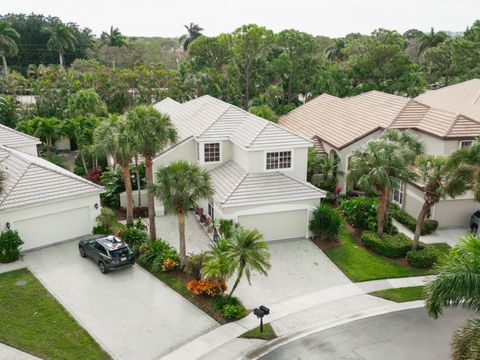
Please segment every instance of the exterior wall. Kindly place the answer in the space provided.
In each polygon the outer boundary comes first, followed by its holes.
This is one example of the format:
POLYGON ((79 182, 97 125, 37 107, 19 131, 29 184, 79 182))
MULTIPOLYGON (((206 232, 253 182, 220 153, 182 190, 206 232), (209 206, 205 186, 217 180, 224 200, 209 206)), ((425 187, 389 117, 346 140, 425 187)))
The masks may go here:
POLYGON ((37 147, 37 145, 25 145, 23 146, 18 146, 12 147, 13 149, 30 155, 37 156, 38 156, 37 147))
POLYGON ((22 237, 22 232, 20 235, 25 243, 22 249, 27 250, 43 246, 50 245, 56 242, 67 240, 73 236, 63 238, 61 234, 68 234, 72 228, 77 229, 83 229, 82 233, 74 233, 73 237, 90 234, 92 229, 96 224, 96 218, 100 213, 100 198, 98 194, 86 196, 39 204, 39 205, 8 210, 0 212, 0 225, 1 229, 5 229, 8 222, 12 229, 16 230, 16 223, 24 222, 28 220, 42 219, 40 223, 36 222, 36 228, 31 230, 35 231, 35 236, 30 236, 22 237), (77 209, 84 209, 89 212, 85 223, 79 224, 80 219, 73 217, 64 217, 62 222, 58 222, 54 220, 57 214, 62 214, 77 209), (95 210, 95 204, 99 206, 95 210))
POLYGON ((424 196, 423 191, 408 183, 405 186, 403 209, 405 211, 409 214, 416 219, 418 216, 423 205, 424 200, 423 197, 424 196))
POLYGON ((61 137, 55 141, 54 146, 56 150, 69 150, 71 149, 71 145, 70 140, 67 136, 63 136, 61 137))
MULTIPOLYGON (((208 142, 200 142, 199 145, 200 154, 199 158, 202 167, 208 170, 210 170, 228 161, 232 160, 233 152, 232 148, 233 146, 230 141, 212 141, 208 142), (220 162, 210 163, 204 163, 203 145, 206 143, 218 143, 222 144, 220 146, 221 155, 220 156, 220 162)), ((196 155, 197 150, 196 148, 195 153, 196 155)))
POLYGON ((471 215, 476 211, 480 209, 480 204, 471 199, 445 199, 436 204, 433 213, 433 218, 439 222, 439 228, 456 227, 468 227, 471 215))
POLYGON ((236 144, 232 144, 232 160, 238 165, 247 171, 250 171, 250 154, 246 151, 237 145, 236 144))
MULTIPOLYGON (((148 205, 148 190, 146 189, 141 189, 140 192, 140 202, 141 203, 137 204, 139 199, 138 195, 138 191, 137 189, 133 189, 133 199, 134 207, 147 207, 148 205)), ((126 208, 127 200, 126 191, 119 194, 120 196, 120 206, 124 208, 126 208)))

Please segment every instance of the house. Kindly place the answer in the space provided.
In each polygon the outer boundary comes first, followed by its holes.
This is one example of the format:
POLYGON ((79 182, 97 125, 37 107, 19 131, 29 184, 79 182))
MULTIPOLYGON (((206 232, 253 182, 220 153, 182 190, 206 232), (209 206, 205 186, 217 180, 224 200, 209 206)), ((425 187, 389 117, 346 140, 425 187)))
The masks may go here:
MULTIPOLYGON (((198 164, 209 171, 214 185, 215 195, 199 204, 211 218, 231 219, 249 228, 255 228, 262 232, 267 241, 292 238, 303 238, 309 236, 308 225, 312 210, 326 194, 306 181, 308 147, 313 146, 312 142, 282 127, 251 114, 237 107, 209 96, 203 96, 181 104, 168 98, 155 105, 157 110, 169 115, 179 135, 180 141, 166 150, 154 159, 154 170, 173 161, 184 160, 198 164)), ((163 214, 163 207, 160 201, 156 199, 156 214, 163 214)))
POLYGON ((103 188, 84 179, 52 163, 37 156, 36 145, 40 143, 38 139, 32 137, 4 126, 0 126, 0 168, 5 174, 4 188, 0 196, 0 226, 2 230, 9 229, 17 230, 24 243, 22 250, 29 250, 46 246, 91 233, 96 218, 100 212, 100 194, 103 188))
MULTIPOLYGON (((280 118, 279 124, 314 141, 316 152, 339 160, 337 172, 339 185, 344 192, 351 188, 347 182, 348 160, 353 150, 359 148, 370 140, 378 138, 385 129, 410 129, 423 141, 426 153, 447 156, 456 150, 470 145, 476 137, 480 136, 480 80, 476 79, 425 93, 414 99, 376 91, 372 91, 348 98, 338 98, 324 93, 280 118)), ((473 194, 469 192, 454 199, 448 198, 435 205, 429 217, 439 221, 440 227, 452 227, 467 226, 471 214, 480 207, 473 199, 473 194)), ((421 184, 411 183, 401 183, 392 193, 392 200, 413 216, 417 217, 423 202, 423 192, 421 184)))

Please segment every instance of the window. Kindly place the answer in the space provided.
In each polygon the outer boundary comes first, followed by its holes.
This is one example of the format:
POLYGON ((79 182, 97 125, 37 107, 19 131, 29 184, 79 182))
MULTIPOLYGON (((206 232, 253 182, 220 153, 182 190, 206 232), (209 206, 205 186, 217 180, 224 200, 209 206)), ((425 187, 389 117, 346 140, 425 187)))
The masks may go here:
POLYGON ((459 147, 460 149, 464 149, 468 148, 473 144, 473 140, 463 140, 465 141, 460 141, 459 147))
POLYGON ((99 250, 100 253, 107 254, 107 253, 105 249, 102 245, 97 242, 95 243, 95 247, 98 251, 99 250))
POLYGON ((280 152, 270 152, 266 154, 266 169, 268 170, 283 169, 287 169, 291 168, 292 162, 292 156, 291 151, 282 151, 280 152))
POLYGON ((211 197, 208 201, 208 214, 211 219, 214 219, 215 216, 214 211, 214 201, 211 197))
POLYGON ((403 203, 404 195, 404 183, 401 181, 399 181, 396 188, 393 190, 392 199, 395 202, 400 205, 404 204, 403 203))
POLYGON ((206 143, 208 144, 204 144, 204 162, 219 162, 220 160, 220 143, 206 143))

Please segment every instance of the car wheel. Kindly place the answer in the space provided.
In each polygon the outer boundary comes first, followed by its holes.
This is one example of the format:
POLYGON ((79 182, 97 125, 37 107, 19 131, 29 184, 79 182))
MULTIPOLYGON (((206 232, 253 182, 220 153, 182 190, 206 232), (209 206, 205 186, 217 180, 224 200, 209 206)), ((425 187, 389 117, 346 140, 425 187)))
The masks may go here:
POLYGON ((106 274, 108 271, 105 265, 101 260, 98 265, 99 269, 102 274, 106 274))
POLYGON ((80 256, 83 258, 87 257, 86 256, 85 249, 84 251, 83 247, 79 247, 80 256))
POLYGON ((473 235, 477 235, 478 231, 478 225, 477 227, 473 227, 471 228, 471 232, 473 235))

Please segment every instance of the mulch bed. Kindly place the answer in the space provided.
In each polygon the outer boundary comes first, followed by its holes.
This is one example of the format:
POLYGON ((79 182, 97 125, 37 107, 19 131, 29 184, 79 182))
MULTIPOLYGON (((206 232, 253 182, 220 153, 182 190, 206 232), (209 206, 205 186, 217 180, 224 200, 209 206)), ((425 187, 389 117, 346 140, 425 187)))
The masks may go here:
POLYGON ((341 243, 339 240, 333 241, 323 241, 317 238, 313 237, 311 240, 315 245, 323 251, 327 250, 331 248, 337 247, 341 245, 341 243))
MULTIPOLYGON (((148 217, 148 208, 146 207, 141 207, 139 208, 134 208, 133 210, 134 214, 134 218, 138 218, 139 217, 144 218, 148 217)), ((113 209, 115 210, 117 216, 117 220, 126 220, 126 209, 124 208, 113 209)))

